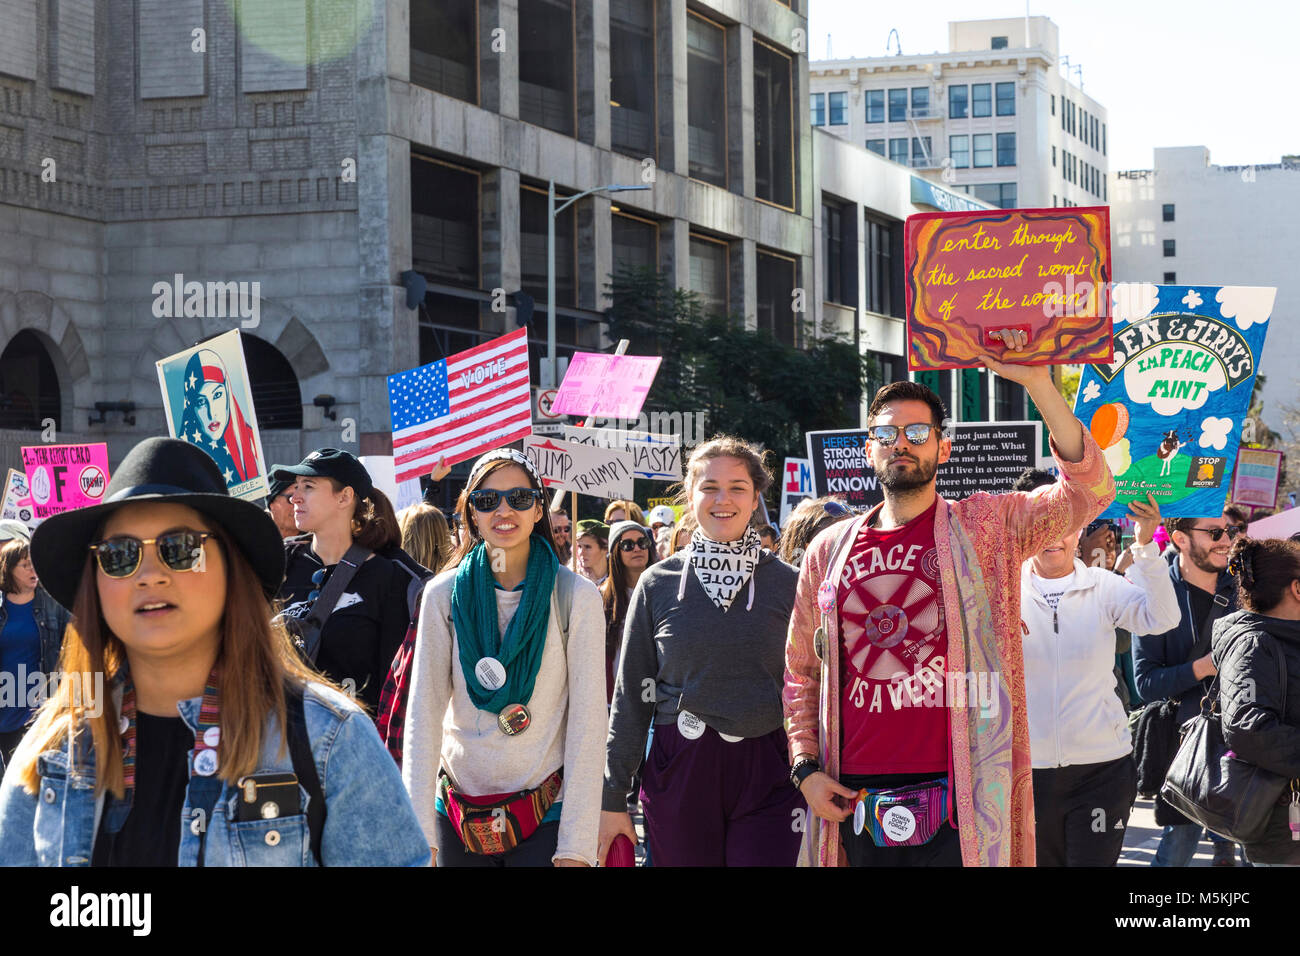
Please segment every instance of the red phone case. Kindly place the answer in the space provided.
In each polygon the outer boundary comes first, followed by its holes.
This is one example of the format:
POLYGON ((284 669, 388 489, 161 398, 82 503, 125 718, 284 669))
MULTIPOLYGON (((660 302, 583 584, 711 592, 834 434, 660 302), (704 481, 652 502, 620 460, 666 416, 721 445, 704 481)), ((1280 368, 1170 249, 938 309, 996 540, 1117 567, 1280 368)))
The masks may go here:
POLYGON ((633 844, 626 835, 620 834, 615 839, 608 850, 605 865, 607 867, 631 867, 635 865, 635 856, 633 844))

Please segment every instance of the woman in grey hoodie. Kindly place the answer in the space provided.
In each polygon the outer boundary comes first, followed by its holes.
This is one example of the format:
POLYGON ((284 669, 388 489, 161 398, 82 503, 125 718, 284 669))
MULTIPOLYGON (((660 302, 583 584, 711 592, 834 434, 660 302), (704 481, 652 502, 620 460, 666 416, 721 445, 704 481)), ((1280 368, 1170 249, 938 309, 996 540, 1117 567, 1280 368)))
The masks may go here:
POLYGON ((633 593, 625 625, 608 735, 599 852, 601 859, 620 833, 637 840, 626 804, 652 720, 656 731, 644 766, 641 796, 651 853, 657 866, 794 866, 806 807, 790 781, 781 699, 786 638, 798 573, 762 546, 750 520, 772 478, 755 447, 723 435, 696 448, 689 461, 681 499, 698 526, 688 547, 644 571, 633 593))

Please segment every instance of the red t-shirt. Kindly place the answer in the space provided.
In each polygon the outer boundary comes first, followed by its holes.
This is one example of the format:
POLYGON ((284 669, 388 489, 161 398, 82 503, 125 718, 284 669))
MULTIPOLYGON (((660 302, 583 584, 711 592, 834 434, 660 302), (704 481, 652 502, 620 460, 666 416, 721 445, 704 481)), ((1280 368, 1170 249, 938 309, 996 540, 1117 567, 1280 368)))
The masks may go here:
POLYGON ((948 771, 948 716, 945 691, 946 638, 934 530, 936 504, 900 528, 880 532, 864 524, 846 562, 838 589, 841 662, 841 771, 850 775, 948 771))

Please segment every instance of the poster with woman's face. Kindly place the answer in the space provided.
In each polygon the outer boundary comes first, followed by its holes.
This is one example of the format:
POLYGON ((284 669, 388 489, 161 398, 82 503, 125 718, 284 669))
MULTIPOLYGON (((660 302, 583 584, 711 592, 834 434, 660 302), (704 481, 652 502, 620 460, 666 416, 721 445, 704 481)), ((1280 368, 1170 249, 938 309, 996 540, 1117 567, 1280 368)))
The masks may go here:
POLYGON ((202 448, 216 463, 232 496, 252 501, 265 497, 268 489, 266 469, 239 332, 234 330, 161 360, 157 366, 170 435, 202 448))

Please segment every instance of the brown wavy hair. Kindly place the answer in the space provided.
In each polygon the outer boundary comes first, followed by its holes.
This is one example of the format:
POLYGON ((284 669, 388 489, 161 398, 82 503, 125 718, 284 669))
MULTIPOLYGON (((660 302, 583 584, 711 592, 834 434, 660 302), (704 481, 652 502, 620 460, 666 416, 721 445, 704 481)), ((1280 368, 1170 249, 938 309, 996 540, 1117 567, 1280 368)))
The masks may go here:
MULTIPOLYGON (((622 628, 630 603, 627 590, 630 585, 630 570, 624 562, 620 548, 611 546, 608 550, 608 571, 606 579, 599 587, 604 602, 607 628, 606 654, 612 654, 622 636, 622 628)), ((652 534, 643 527, 640 533, 651 542, 645 571, 657 561, 658 557, 652 534)), ((619 541, 629 538, 639 532, 629 531, 620 535, 619 541)))
POLYGON ((685 478, 677 487, 674 503, 682 507, 686 513, 690 513, 691 495, 695 486, 699 481, 708 461, 722 457, 733 457, 743 462, 756 492, 761 497, 773 483, 773 477, 767 465, 768 451, 759 449, 754 445, 734 436, 724 434, 716 436, 695 448, 688 459, 685 478))
POLYGON ((830 496, 802 500, 795 508, 782 531, 778 553, 781 560, 796 567, 800 566, 804 554, 814 538, 824 529, 853 516, 841 500, 830 496), (824 506, 829 501, 846 508, 846 513, 837 516, 828 514, 824 506))
POLYGON ((398 519, 401 535, 401 545, 403 550, 423 566, 432 570, 438 569, 451 553, 452 545, 447 520, 439 508, 420 503, 405 508, 398 519))

